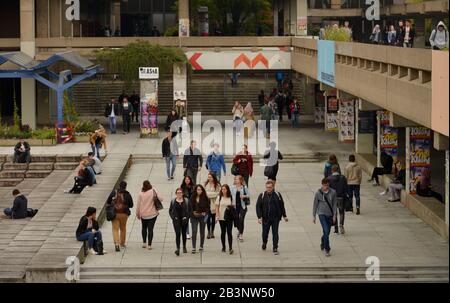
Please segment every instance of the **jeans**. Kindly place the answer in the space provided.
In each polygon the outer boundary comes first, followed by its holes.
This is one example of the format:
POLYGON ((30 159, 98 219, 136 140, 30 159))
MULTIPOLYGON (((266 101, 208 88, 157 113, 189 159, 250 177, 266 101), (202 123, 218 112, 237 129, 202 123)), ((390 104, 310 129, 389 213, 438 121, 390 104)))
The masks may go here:
POLYGON ((92 249, 96 240, 98 241, 102 240, 102 235, 100 231, 98 231, 95 233, 89 231, 84 233, 79 236, 77 236, 77 241, 88 241, 88 248, 91 249, 92 249))
POLYGON ((92 151, 97 158, 100 158, 100 153, 101 143, 97 144, 91 144, 92 151))
POLYGON ((206 224, 203 216, 198 218, 195 217, 191 217, 192 233, 192 245, 193 249, 196 249, 197 235, 198 226, 200 225, 200 247, 203 248, 205 239, 205 234, 206 224))
POLYGON ((30 163, 31 159, 30 152, 28 151, 24 151, 26 152, 15 152, 14 154, 13 163, 30 163))
POLYGON ((243 126, 243 122, 240 118, 236 118, 233 122, 235 129, 236 127, 236 132, 237 134, 241 134, 241 133, 243 126))
POLYGON ((70 191, 68 192, 71 193, 80 194, 83 190, 88 184, 87 183, 84 179, 85 178, 79 177, 74 177, 75 180, 74 185, 70 191))
POLYGON ((390 195, 390 199, 393 200, 399 200, 400 198, 401 190, 405 188, 404 187, 402 184, 394 183, 390 183, 388 187, 388 191, 390 195))
POLYGON ((378 176, 384 174, 384 168, 382 167, 375 167, 372 173, 371 179, 376 181, 377 184, 379 184, 379 180, 378 176))
POLYGON ((116 133, 116 129, 117 121, 116 116, 112 117, 110 115, 109 120, 109 124, 111 133, 114 134, 116 133))
POLYGON ((167 176, 168 178, 172 178, 174 174, 176 167, 177 156, 176 155, 172 155, 168 157, 165 157, 166 164, 166 168, 167 176), (172 168, 170 167, 171 165, 172 163, 172 168))
POLYGON ((126 241, 126 227, 128 216, 127 214, 123 213, 117 213, 115 218, 112 222, 112 228, 114 244, 117 246, 119 245, 124 246, 126 241))
POLYGON ((207 227, 208 233, 213 234, 214 234, 214 232, 216 221, 216 214, 209 214, 209 216, 207 222, 207 227))
POLYGON ((248 209, 246 207, 245 209, 241 208, 240 207, 238 214, 238 224, 237 228, 239 232, 240 235, 243 235, 244 231, 245 217, 248 209))
MULTIPOLYGON (((338 219, 339 217, 339 226, 344 226, 345 216, 345 210, 344 199, 340 197, 338 197, 337 200, 337 209, 339 214, 338 219)), ((337 224, 336 227, 337 229, 337 224)))
POLYGON ((319 215, 319 220, 323 230, 323 234, 321 240, 321 248, 324 249, 329 252, 330 250, 330 246, 329 237, 331 229, 332 224, 332 220, 333 220, 331 216, 321 215, 319 215))
POLYGON ((265 121, 266 125, 266 134, 264 135, 269 136, 270 134, 270 128, 271 130, 270 122, 271 124, 270 120, 267 120, 265 121))
POLYGON ((226 244, 225 239, 226 241, 226 235, 228 238, 228 242, 230 251, 232 249, 233 239, 232 234, 233 222, 231 221, 220 220, 219 222, 221 230, 221 238, 222 248, 225 249, 226 249, 226 244))
POLYGON ((220 182, 221 178, 221 171, 209 171, 214 174, 219 182, 220 182))
POLYGON ((292 127, 294 128, 298 128, 299 126, 299 114, 292 114, 291 121, 292 127))
POLYGON ((266 222, 263 221, 262 226, 262 239, 264 244, 267 244, 270 230, 272 228, 273 248, 274 249, 278 249, 279 236, 279 232, 278 234, 280 220, 278 219, 270 219, 266 222))
POLYGON ((195 169, 187 168, 186 173, 187 176, 190 176, 194 184, 197 184, 197 179, 198 169, 195 169))
POLYGON ((355 196, 356 204, 356 208, 360 209, 360 185, 348 185, 348 190, 349 198, 352 204, 352 209, 353 207, 353 195, 355 196))
POLYGON ((176 246, 179 251, 180 247, 181 237, 183 241, 183 248, 186 248, 186 239, 187 241, 186 231, 188 227, 188 223, 183 225, 179 222, 174 221, 173 224, 176 236, 176 246))
POLYGON ((4 214, 9 217, 12 217, 12 209, 10 208, 5 208, 4 210, 4 214))
POLYGON ((155 223, 156 223, 157 217, 150 219, 141 219, 142 225, 142 237, 144 245, 147 242, 150 247, 152 245, 153 235, 153 231, 155 223), (147 241, 148 239, 148 243, 147 241))
POLYGON ((130 131, 130 122, 131 124, 130 119, 131 119, 130 115, 123 115, 123 131, 129 133, 130 131))

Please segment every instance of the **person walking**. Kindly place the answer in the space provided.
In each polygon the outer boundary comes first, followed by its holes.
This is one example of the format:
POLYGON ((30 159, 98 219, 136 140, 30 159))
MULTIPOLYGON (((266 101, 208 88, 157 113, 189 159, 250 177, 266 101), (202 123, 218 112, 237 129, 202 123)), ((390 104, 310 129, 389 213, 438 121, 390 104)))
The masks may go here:
POLYGON ((241 137, 241 133, 243 125, 244 108, 243 107, 240 103, 239 101, 236 101, 232 110, 233 118, 233 123, 236 130, 236 134, 241 137))
POLYGON ((131 122, 130 120, 133 113, 133 106, 128 102, 128 98, 126 97, 123 98, 123 102, 121 105, 121 110, 123 121, 123 134, 126 134, 130 132, 130 126, 131 122))
POLYGON ((404 29, 403 46, 403 47, 412 48, 413 48, 415 36, 415 30, 410 20, 406 20, 406 24, 404 29))
POLYGON ((389 31, 387 33, 387 44, 393 46, 395 46, 397 42, 397 31, 395 29, 394 25, 390 25, 389 27, 389 31))
POLYGON ((280 91, 275 99, 275 101, 277 106, 278 116, 279 121, 282 121, 283 119, 283 112, 286 102, 286 95, 283 93, 281 92, 280 91))
POLYGON ((318 215, 320 223, 322 227, 323 233, 320 246, 321 250, 324 251, 326 256, 330 256, 330 244, 329 237, 331 230, 332 225, 336 224, 337 205, 337 201, 336 192, 330 188, 328 178, 323 178, 322 181, 322 185, 320 189, 315 193, 313 205, 313 223, 316 224, 316 218, 318 215))
POLYGON ((109 122, 109 126, 111 134, 116 134, 117 128, 116 129, 117 123, 117 117, 119 114, 119 105, 115 99, 111 99, 110 103, 106 104, 104 116, 108 118, 109 122))
POLYGON ((106 134, 101 130, 103 129, 97 129, 90 137, 89 141, 91 145, 92 151, 97 158, 100 158, 100 150, 101 148, 105 149, 105 153, 107 148, 106 143, 106 134))
POLYGON ((142 189, 139 194, 136 209, 136 219, 141 220, 142 228, 142 235, 143 243, 142 248, 152 249, 153 231, 159 212, 155 204, 155 200, 156 198, 163 202, 163 198, 161 196, 151 184, 147 179, 143 183, 142 189))
POLYGON ((332 168, 332 175, 328 177, 330 187, 335 190, 337 199, 337 208, 339 212, 339 229, 337 223, 335 226, 335 233, 345 234, 344 224, 345 218, 345 202, 348 197, 348 185, 346 177, 340 174, 338 166, 334 165, 332 168))
POLYGON ((263 123, 265 123, 265 134, 268 139, 270 135, 270 128, 271 130, 270 122, 272 118, 272 110, 270 106, 269 107, 269 102, 267 98, 264 100, 264 104, 260 109, 260 118, 263 123))
POLYGON ((300 107, 300 103, 298 101, 298 99, 294 99, 294 100, 290 105, 291 120, 291 124, 292 128, 297 128, 301 127, 299 125, 300 107))
POLYGON ((28 201, 25 195, 21 194, 19 190, 15 188, 12 192, 14 199, 13 203, 11 208, 5 208, 3 212, 4 212, 5 216, 6 216, 12 219, 22 219, 27 217, 28 216, 27 209, 28 201))
POLYGON ((110 195, 107 200, 107 205, 114 205, 116 216, 112 221, 112 228, 113 238, 115 246, 115 251, 120 253, 120 248, 125 248, 126 236, 126 226, 128 218, 131 214, 130 210, 133 206, 133 200, 131 194, 126 190, 127 184, 125 181, 121 181, 117 190, 112 191, 110 195))
POLYGON ((396 33, 397 41, 396 45, 399 47, 403 47, 404 43, 405 31, 405 29, 404 25, 403 20, 399 20, 398 22, 397 35, 396 33))
POLYGON ((226 184, 221 186, 220 193, 215 202, 216 208, 216 222, 219 222, 221 230, 221 234, 222 252, 226 252, 226 236, 228 239, 229 253, 230 255, 234 253, 233 248, 233 242, 232 231, 234 220, 232 214, 234 206, 232 199, 230 187, 226 184))
POLYGON ((175 109, 172 109, 168 116, 167 115, 165 129, 167 131, 171 131, 174 129, 171 126, 173 122, 177 121, 179 118, 179 117, 175 109))
POLYGON ((213 149, 208 156, 206 162, 206 169, 213 173, 219 182, 220 182, 221 178, 221 173, 223 169, 224 175, 226 175, 226 167, 224 157, 221 153, 219 149, 220 147, 218 143, 214 143, 213 149))
POLYGON ((137 123, 139 122, 138 119, 140 108, 140 98, 136 91, 133 91, 133 93, 130 97, 130 100, 129 100, 133 108, 133 110, 131 118, 131 122, 135 121, 137 123))
POLYGON ((200 171, 203 164, 203 158, 201 152, 197 147, 196 149, 196 141, 192 140, 189 148, 185 150, 183 160, 184 175, 186 176, 190 176, 194 184, 197 184, 197 176, 199 171, 200 171))
POLYGON ((176 196, 171 202, 169 210, 169 214, 172 220, 173 225, 176 236, 176 249, 175 253, 178 257, 180 254, 180 243, 182 238, 183 244, 183 253, 187 253, 186 243, 188 238, 186 237, 190 214, 189 210, 188 201, 183 195, 183 191, 181 188, 177 188, 176 192, 176 196))
POLYGON ((231 192, 231 196, 235 206, 237 214, 237 221, 238 237, 239 241, 243 242, 243 238, 245 223, 245 218, 248 208, 250 204, 250 195, 249 191, 247 187, 244 183, 243 177, 239 175, 234 177, 234 185, 230 188, 231 192))
POLYGON ((207 239, 215 238, 214 233, 215 226, 216 220, 215 202, 220 193, 220 187, 221 189, 220 183, 215 174, 210 172, 208 175, 207 180, 204 187, 208 198, 210 203, 210 213, 207 219, 207 231, 208 229, 207 239))
POLYGON ((349 162, 345 169, 344 176, 346 177, 348 184, 348 197, 351 204, 349 211, 353 211, 353 196, 355 196, 356 204, 356 215, 360 215, 360 187, 362 179, 362 170, 360 166, 356 162, 356 158, 353 154, 349 156, 349 162))
POLYGON ((381 44, 382 40, 382 33, 379 25, 377 23, 374 27, 372 32, 369 38, 372 44, 381 44))
POLYGON ((247 186, 249 186, 249 179, 251 175, 252 177, 253 171, 253 158, 251 154, 250 154, 248 150, 248 147, 245 143, 242 148, 242 151, 237 154, 234 158, 232 163, 238 166, 237 175, 241 175, 244 179, 247 186))
MULTIPOLYGON (((189 204, 189 202, 194 192, 194 189, 195 185, 193 182, 191 177, 189 176, 184 176, 183 181, 180 187, 181 188, 183 192, 183 195, 187 200, 189 204)), ((189 224, 186 229, 186 235, 187 239, 191 239, 189 232, 189 224)))
POLYGON ((174 179, 174 173, 176 169, 176 166, 178 154, 178 147, 177 143, 176 138, 173 137, 173 133, 169 130, 165 139, 163 140, 162 145, 162 155, 165 160, 166 164, 167 181, 168 180, 169 181, 174 179))
POLYGON ((285 222, 289 222, 287 217, 283 199, 280 193, 274 191, 274 181, 269 180, 265 183, 266 188, 265 192, 261 193, 258 197, 256 205, 256 212, 258 220, 258 223, 262 225, 262 250, 266 250, 267 246, 270 229, 272 229, 273 245, 273 253, 278 256, 279 252, 278 250, 279 234, 279 224, 283 217, 285 222))
POLYGON ((279 168, 279 160, 283 160, 283 157, 280 151, 278 150, 275 142, 270 142, 269 147, 269 148, 265 153, 263 157, 266 161, 266 166, 264 171, 264 175, 270 180, 274 181, 274 185, 275 184, 277 175, 279 168))
POLYGON ((203 251, 204 247, 205 235, 206 224, 210 211, 210 202, 206 194, 205 188, 199 184, 194 187, 194 192, 189 202, 189 208, 190 218, 192 230, 192 254, 196 254, 197 234, 198 229, 200 226, 200 246, 199 250, 203 251))
POLYGON ((88 247, 88 253, 91 255, 102 255, 107 253, 103 248, 103 245, 100 246, 101 251, 95 251, 94 248, 95 244, 99 242, 103 243, 102 240, 102 234, 99 229, 99 225, 96 219, 96 211, 97 211, 95 207, 88 207, 85 215, 80 218, 79 224, 76 231, 76 240, 82 242, 87 241, 88 247))
POLYGON ((324 171, 324 176, 325 178, 329 177, 332 173, 331 168, 332 170, 332 166, 337 165, 338 167, 338 172, 341 173, 340 167, 336 156, 335 154, 330 154, 328 160, 325 164, 324 171))
POLYGON ((449 33, 443 21, 439 21, 439 22, 436 28, 432 32, 429 39, 430 44, 433 50, 441 50, 447 48, 448 50, 449 46, 449 33))
POLYGON ((373 185, 376 186, 380 186, 379 177, 379 175, 390 174, 392 174, 393 166, 393 158, 392 156, 388 154, 383 150, 380 156, 380 160, 382 167, 374 167, 371 177, 368 181, 369 182, 375 181, 373 185))

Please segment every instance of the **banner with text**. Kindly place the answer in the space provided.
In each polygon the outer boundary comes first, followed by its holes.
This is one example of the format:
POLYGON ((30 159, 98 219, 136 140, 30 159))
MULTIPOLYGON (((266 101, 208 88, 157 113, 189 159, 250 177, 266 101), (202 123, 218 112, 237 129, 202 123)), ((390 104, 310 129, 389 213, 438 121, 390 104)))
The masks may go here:
POLYGON ((432 142, 431 137, 431 130, 427 128, 423 127, 411 127, 409 136, 410 138, 410 148, 409 152, 410 160, 410 181, 409 179, 410 193, 414 194, 416 191, 414 184, 417 178, 419 178, 423 170, 431 167, 431 146, 432 142))
POLYGON ((318 67, 317 74, 318 80, 332 87, 335 87, 335 45, 334 41, 322 40, 318 40, 318 67))

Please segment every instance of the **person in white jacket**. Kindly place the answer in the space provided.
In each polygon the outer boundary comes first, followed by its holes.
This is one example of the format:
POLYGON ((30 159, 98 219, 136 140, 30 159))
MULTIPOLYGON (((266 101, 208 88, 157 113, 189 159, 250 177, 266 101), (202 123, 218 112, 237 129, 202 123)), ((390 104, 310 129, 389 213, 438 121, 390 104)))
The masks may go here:
POLYGON ((440 21, 437 26, 432 32, 429 39, 430 44, 433 50, 441 50, 449 47, 449 34, 444 22, 440 21))

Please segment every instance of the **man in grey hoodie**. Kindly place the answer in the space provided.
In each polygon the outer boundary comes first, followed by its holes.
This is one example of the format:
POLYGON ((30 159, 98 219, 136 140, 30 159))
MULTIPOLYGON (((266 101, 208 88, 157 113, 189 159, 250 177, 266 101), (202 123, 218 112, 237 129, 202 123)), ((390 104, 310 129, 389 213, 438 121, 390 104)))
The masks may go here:
POLYGON ((316 224, 316 215, 318 215, 323 231, 323 235, 321 239, 321 250, 324 251, 326 256, 330 256, 330 250, 329 237, 332 225, 336 223, 337 203, 337 199, 336 192, 330 188, 328 178, 323 178, 322 181, 322 187, 316 193, 314 198, 313 209, 313 223, 316 224))
POLYGON ((430 44, 433 50, 441 50, 445 48, 448 48, 449 44, 449 38, 448 36, 449 34, 444 22, 440 21, 437 26, 432 32, 429 39, 430 44))

